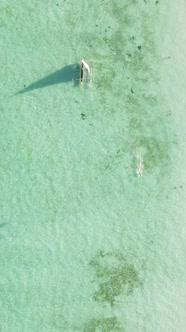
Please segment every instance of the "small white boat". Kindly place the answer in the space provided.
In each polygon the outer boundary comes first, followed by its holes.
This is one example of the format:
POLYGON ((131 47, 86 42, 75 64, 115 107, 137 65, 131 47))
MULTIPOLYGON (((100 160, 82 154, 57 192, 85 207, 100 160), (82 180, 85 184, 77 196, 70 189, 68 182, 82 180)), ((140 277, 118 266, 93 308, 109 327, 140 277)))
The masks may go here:
POLYGON ((89 65, 83 60, 81 61, 80 76, 80 82, 82 83, 84 79, 84 69, 88 69, 87 70, 89 76, 89 78, 91 73, 89 65))

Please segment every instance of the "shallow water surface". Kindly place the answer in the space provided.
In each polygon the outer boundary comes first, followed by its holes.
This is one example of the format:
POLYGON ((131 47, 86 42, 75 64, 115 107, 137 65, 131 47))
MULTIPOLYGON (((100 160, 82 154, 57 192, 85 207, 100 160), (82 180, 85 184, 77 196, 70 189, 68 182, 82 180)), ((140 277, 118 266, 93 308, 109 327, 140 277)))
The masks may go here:
POLYGON ((179 166, 173 162, 176 153, 179 159, 181 136, 176 133, 172 114, 162 87, 162 62, 165 56, 159 48, 159 27, 162 5, 160 1, 114 0, 94 1, 94 5, 86 1, 71 1, 67 0, 40 2, 34 0, 28 4, 22 0, 13 3, 2 1, 0 8, 0 69, 1 75, 0 118, 1 138, 0 147, 1 155, 0 170, 1 174, 0 213, 1 273, 0 322, 1 332, 40 331, 111 331, 180 331, 180 294, 177 290, 183 283, 183 240, 180 236, 182 219, 181 206, 183 200, 184 182, 179 179, 179 166), (79 72, 76 68, 83 57, 90 65, 92 72, 90 83, 78 84, 79 72), (142 176, 136 176, 141 161, 142 167, 142 176))

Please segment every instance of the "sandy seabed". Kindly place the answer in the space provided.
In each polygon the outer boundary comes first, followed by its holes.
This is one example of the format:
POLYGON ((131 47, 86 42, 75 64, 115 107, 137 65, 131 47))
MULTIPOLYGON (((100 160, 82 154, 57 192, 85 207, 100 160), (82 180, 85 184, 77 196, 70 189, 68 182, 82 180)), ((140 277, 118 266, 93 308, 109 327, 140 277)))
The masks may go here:
POLYGON ((12 3, 2 0, 0 6, 0 137, 0 219, 0 328, 1 332, 90 331, 152 332, 161 331, 183 332, 185 328, 185 223, 185 193, 186 187, 185 164, 186 160, 185 145, 186 138, 185 121, 186 97, 185 93, 186 45, 186 5, 184 0, 168 1, 107 0, 91 2, 76 0, 38 2, 34 0, 29 4, 22 0, 12 3), (92 84, 77 84, 78 72, 73 70, 84 58, 92 69, 92 84), (144 166, 142 176, 138 177, 136 171, 141 160, 144 166))

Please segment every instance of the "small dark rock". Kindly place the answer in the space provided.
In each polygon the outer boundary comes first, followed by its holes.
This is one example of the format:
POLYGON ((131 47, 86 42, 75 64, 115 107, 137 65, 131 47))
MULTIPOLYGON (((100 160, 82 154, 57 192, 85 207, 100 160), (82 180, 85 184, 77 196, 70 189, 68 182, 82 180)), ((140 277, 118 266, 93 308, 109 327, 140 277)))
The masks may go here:
POLYGON ((84 121, 85 120, 85 116, 86 117, 84 113, 81 113, 81 117, 84 121))
POLYGON ((127 52, 126 54, 130 59, 132 56, 130 52, 127 52))

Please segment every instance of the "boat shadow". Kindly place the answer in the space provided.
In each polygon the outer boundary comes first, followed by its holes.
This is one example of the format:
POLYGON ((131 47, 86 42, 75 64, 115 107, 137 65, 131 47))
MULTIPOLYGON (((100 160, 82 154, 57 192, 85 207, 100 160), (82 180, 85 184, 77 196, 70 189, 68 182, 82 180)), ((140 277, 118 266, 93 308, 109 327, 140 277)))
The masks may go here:
POLYGON ((78 64, 71 64, 66 66, 42 78, 26 87, 26 86, 15 94, 17 95, 22 94, 28 92, 39 89, 58 84, 67 83, 71 81, 73 81, 74 86, 80 85, 79 84, 79 68, 80 68, 78 64))

